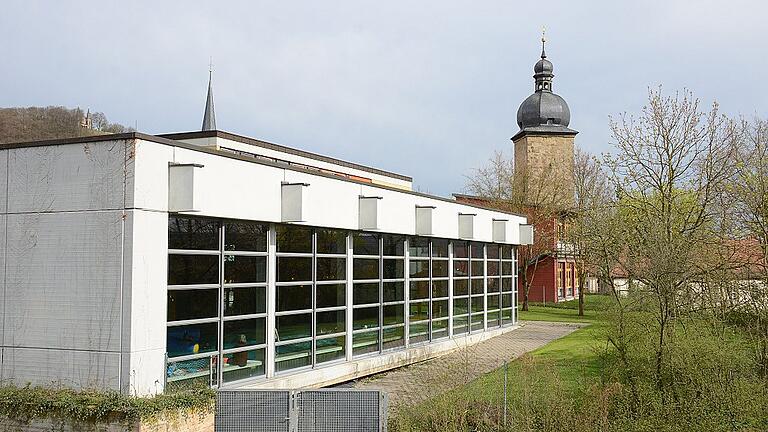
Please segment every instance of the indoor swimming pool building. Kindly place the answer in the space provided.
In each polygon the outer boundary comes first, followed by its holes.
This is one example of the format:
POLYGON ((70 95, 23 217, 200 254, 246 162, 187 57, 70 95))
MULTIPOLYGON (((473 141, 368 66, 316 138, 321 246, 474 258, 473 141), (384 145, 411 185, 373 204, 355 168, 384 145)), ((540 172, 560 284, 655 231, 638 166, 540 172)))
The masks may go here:
POLYGON ((429 358, 515 329, 517 317, 516 246, 532 242, 532 231, 524 217, 412 191, 410 177, 220 131, 206 131, 161 135, 133 133, 14 144, 0 148, 0 278, 3 308, 0 381, 113 389, 137 395, 153 394, 175 386, 202 383, 216 387, 297 387, 330 385, 429 358))

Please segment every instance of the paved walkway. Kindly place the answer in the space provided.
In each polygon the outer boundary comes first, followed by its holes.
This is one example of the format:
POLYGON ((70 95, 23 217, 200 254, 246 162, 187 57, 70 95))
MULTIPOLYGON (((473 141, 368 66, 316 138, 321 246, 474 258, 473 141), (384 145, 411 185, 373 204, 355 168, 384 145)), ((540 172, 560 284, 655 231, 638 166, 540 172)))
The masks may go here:
POLYGON ((494 370, 503 365, 504 361, 511 360, 564 336, 584 326, 584 324, 540 322, 523 322, 520 328, 471 346, 465 347, 440 357, 350 383, 349 387, 360 389, 378 389, 386 391, 389 396, 389 407, 393 408, 403 404, 410 405, 464 384, 483 374, 494 370))

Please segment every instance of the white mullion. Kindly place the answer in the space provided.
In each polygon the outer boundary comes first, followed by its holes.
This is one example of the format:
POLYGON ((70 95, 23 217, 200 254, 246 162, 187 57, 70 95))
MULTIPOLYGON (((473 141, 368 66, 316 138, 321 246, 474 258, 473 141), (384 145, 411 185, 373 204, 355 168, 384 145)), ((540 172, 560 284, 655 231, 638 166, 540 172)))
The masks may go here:
POLYGON ((167 359, 168 363, 175 363, 199 359, 204 359, 212 357, 212 355, 215 355, 215 350, 210 352, 194 354, 182 356, 170 357, 167 359))
POLYGON ((352 340, 353 316, 353 273, 354 269, 353 264, 353 247, 352 232, 348 232, 346 239, 346 276, 345 305, 346 309, 345 320, 345 353, 346 361, 352 361, 352 351, 353 347, 352 340))
POLYGON ((240 352, 249 351, 253 351, 266 348, 266 344, 261 344, 257 345, 251 345, 240 347, 231 348, 223 350, 223 354, 230 354, 240 352))
POLYGON ((236 256, 244 256, 248 257, 249 256, 254 257, 267 256, 269 252, 251 251, 245 251, 241 250, 237 251, 226 251, 225 249, 224 253, 225 255, 236 256))
POLYGON ((487 248, 485 243, 482 243, 483 259, 482 257, 483 267, 483 315, 483 331, 487 331, 488 327, 488 321, 487 317, 488 305, 487 299, 488 293, 487 287, 488 283, 487 254, 487 248))
POLYGON ((266 297, 267 305, 267 314, 266 337, 267 347, 265 355, 265 376, 268 378, 274 377, 275 373, 276 350, 275 349, 276 319, 276 229, 274 224, 271 224, 268 233, 268 240, 267 279, 267 293, 266 297))
POLYGON ((211 323, 216 323, 220 320, 218 316, 216 317, 203 318, 183 320, 171 321, 167 322, 167 327, 177 327, 181 326, 202 324, 211 323))
POLYGON ((379 252, 378 267, 378 310, 379 312, 378 349, 379 354, 383 351, 383 324, 384 318, 383 295, 383 281, 382 283, 384 269, 383 266, 383 244, 384 242, 383 235, 379 234, 378 237, 379 252))
POLYGON ((409 340, 410 336, 410 330, 409 332, 410 322, 410 279, 409 270, 410 264, 409 237, 405 237, 404 242, 404 309, 405 307, 404 314, 404 348, 407 349, 410 344, 409 340))
POLYGON ((192 284, 188 285, 168 285, 167 288, 169 291, 192 290, 218 289, 221 286, 218 284, 192 284))
POLYGON ((518 309, 517 305, 518 299, 518 250, 516 246, 512 246, 513 250, 512 251, 512 290, 513 300, 511 305, 512 309, 512 325, 516 325, 518 318, 518 309))
POLYGON ((205 255, 209 256, 214 255, 218 255, 222 252, 219 250, 205 250, 183 249, 169 249, 168 254, 171 255, 205 255))
POLYGON ((219 288, 219 296, 218 327, 218 331, 219 341, 218 339, 216 358, 217 356, 216 387, 220 387, 223 379, 223 356, 222 352, 224 348, 224 323, 223 319, 224 315, 224 269, 225 261, 223 252, 225 247, 225 226, 223 222, 219 222, 219 227, 219 288))
POLYGON ((310 343, 311 350, 310 355, 310 365, 313 369, 316 364, 316 340, 317 336, 316 331, 316 292, 317 270, 317 230, 312 228, 311 233, 312 254, 311 265, 311 274, 312 278, 311 291, 311 304, 312 310, 310 318, 310 332, 312 339, 310 343))
POLYGON ((231 316, 226 316, 222 317, 222 320, 226 322, 230 321, 234 321, 254 319, 264 318, 268 315, 265 313, 258 313, 256 314, 237 315, 231 316))

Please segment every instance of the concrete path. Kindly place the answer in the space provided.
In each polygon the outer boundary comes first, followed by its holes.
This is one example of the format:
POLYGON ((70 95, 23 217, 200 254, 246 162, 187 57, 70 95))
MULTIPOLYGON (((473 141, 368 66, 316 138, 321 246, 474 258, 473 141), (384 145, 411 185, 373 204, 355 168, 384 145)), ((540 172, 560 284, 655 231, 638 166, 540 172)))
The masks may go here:
POLYGON ((585 324, 541 322, 528 321, 522 323, 520 328, 471 346, 461 348, 443 356, 353 382, 343 386, 359 389, 377 389, 386 391, 389 396, 390 410, 402 404, 410 405, 419 402, 468 382, 503 365, 504 361, 511 360, 564 336, 584 326, 585 324))

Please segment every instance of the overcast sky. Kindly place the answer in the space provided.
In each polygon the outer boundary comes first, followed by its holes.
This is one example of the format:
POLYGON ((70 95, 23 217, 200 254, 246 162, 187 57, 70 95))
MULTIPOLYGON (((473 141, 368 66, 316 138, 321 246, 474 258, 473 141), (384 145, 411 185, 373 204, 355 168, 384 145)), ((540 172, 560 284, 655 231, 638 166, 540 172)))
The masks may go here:
POLYGON ((554 91, 565 98, 571 109, 571 128, 578 130, 577 144, 597 154, 611 149, 607 116, 625 111, 637 112, 644 103, 648 87, 661 85, 670 92, 687 87, 709 104, 715 98, 726 113, 768 117, 768 22, 768 2, 758 1, 446 1, 123 1, 60 1, 4 0, 0 12, 0 106, 76 106, 104 112, 109 119, 151 133, 200 130, 211 55, 214 63, 214 87, 218 129, 224 130, 409 175, 419 190, 442 195, 463 191, 467 176, 499 149, 511 154, 510 137, 518 131, 515 118, 519 103, 533 91, 532 68, 539 55, 541 26, 547 27, 547 55, 554 64, 554 91))

